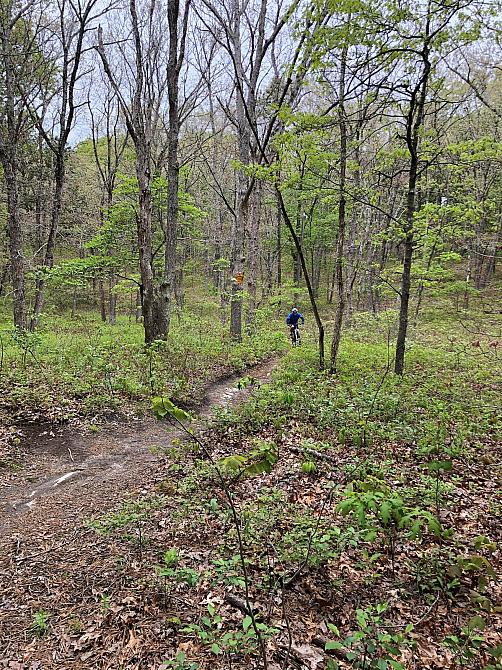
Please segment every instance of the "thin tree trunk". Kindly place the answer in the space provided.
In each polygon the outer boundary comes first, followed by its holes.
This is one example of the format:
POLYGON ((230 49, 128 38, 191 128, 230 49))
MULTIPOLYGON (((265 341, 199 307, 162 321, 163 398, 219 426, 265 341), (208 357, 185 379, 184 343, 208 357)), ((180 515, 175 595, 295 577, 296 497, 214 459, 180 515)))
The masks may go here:
POLYGON ((324 370, 325 364, 324 328, 313 290, 301 243, 294 226, 288 214, 282 194, 276 184, 276 193, 280 205, 283 218, 292 238, 302 266, 304 277, 308 292, 313 313, 318 331, 318 342, 319 368, 324 370))
POLYGON ((411 275, 414 241, 414 217, 416 206, 416 193, 418 174, 418 150, 421 132, 424 120, 425 105, 431 68, 428 43, 429 37, 430 17, 427 21, 425 43, 422 51, 423 65, 423 71, 419 86, 410 103, 410 108, 407 121, 407 145, 410 156, 410 164, 408 178, 406 213, 403 268, 400 293, 399 324, 396 344, 395 363, 394 372, 402 376, 404 370, 405 348, 407 331, 411 282, 411 275))
POLYGON ((15 327, 24 330, 26 327, 26 310, 24 264, 23 243, 23 238, 20 219, 19 218, 19 200, 17 178, 16 171, 8 161, 3 161, 4 167, 4 173, 7 195, 7 204, 8 212, 7 223, 9 239, 11 278, 13 290, 13 317, 15 327))
POLYGON ((177 242, 179 199, 179 168, 178 151, 180 127, 179 108, 179 77, 184 55, 184 42, 187 26, 189 1, 187 1, 183 26, 183 32, 180 41, 178 33, 179 10, 180 10, 179 0, 168 0, 167 8, 169 32, 169 56, 167 74, 167 83, 169 107, 168 150, 168 194, 167 217, 165 236, 165 242, 164 277, 159 289, 161 297, 164 303, 166 326, 165 335, 169 331, 172 295, 180 293, 180 283, 182 279, 182 268, 176 268, 177 256, 177 242))
POLYGON ((16 113, 15 100, 16 96, 15 85, 15 64, 12 59, 12 46, 11 42, 15 23, 11 25, 13 6, 6 6, 6 14, 3 18, 4 23, 0 27, 1 31, 2 65, 2 103, 6 124, 6 131, 0 138, 0 161, 3 168, 7 197, 7 228, 9 239, 10 267, 13 292, 13 319, 15 327, 24 330, 26 325, 25 268, 23 248, 23 236, 19 211, 18 153, 20 142, 19 130, 20 120, 16 113))
POLYGON ((152 200, 150 170, 150 163, 147 149, 142 143, 138 143, 136 165, 139 190, 139 212, 137 218, 137 231, 139 250, 139 260, 141 280, 141 301, 145 335, 145 343, 150 343, 155 340, 164 338, 167 331, 166 306, 162 294, 155 290, 154 279, 152 235, 152 200))
POLYGON ((277 235, 276 240, 277 270, 277 284, 280 289, 282 282, 282 220, 280 204, 281 203, 277 203, 277 216, 276 229, 277 235))
POLYGON ((347 46, 343 46, 340 67, 340 76, 338 117, 340 136, 340 159, 338 217, 335 270, 337 287, 337 303, 334 322, 334 328, 331 346, 330 372, 335 374, 338 353, 341 337, 343 319, 346 301, 346 293, 344 279, 343 262, 346 220, 346 202, 345 191, 347 164, 347 122, 345 112, 345 82, 347 51, 347 46))
MULTIPOLYGON (((65 170, 64 157, 60 154, 55 157, 55 183, 50 226, 44 254, 43 267, 49 270, 53 267, 56 243, 63 201, 63 194, 65 175, 65 170)), ((37 327, 44 306, 45 280, 43 277, 39 276, 36 281, 34 305, 33 312, 30 324, 30 330, 34 331, 37 327)))
POLYGON ((259 248, 260 222, 261 190, 259 183, 253 190, 250 209, 249 238, 248 250, 249 264, 248 290, 249 294, 249 311, 247 315, 247 324, 249 325, 253 323, 257 300, 257 281, 259 269, 260 247, 259 248))

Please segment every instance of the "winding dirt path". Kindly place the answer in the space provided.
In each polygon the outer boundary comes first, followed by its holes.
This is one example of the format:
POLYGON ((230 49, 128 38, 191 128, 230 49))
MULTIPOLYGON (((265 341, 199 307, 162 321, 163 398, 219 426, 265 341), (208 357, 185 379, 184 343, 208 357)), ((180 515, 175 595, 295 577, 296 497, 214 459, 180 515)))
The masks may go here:
MULTIPOLYGON (((151 419, 132 426, 104 426, 98 434, 79 434, 69 428, 54 433, 47 429, 30 429, 26 467, 15 475, 0 491, 0 546, 13 539, 26 543, 45 529, 47 533, 57 532, 57 528, 91 515, 104 512, 117 504, 128 494, 141 491, 142 482, 148 482, 158 466, 158 452, 167 449, 180 434, 168 424, 162 424, 151 419)), ((206 402, 195 411, 200 423, 211 418, 213 407, 224 407, 244 400, 251 393, 251 388, 237 389, 236 382, 243 375, 235 375, 211 384, 207 389, 206 402)), ((272 359, 245 371, 260 383, 268 382, 276 361, 272 359)))
MULTIPOLYGON (((141 659, 160 656, 173 648, 172 629, 166 626, 160 628, 150 606, 133 584, 142 564, 134 551, 118 569, 118 561, 123 560, 112 537, 98 535, 88 525, 88 520, 120 508, 124 503, 161 489, 166 479, 164 450, 176 444, 179 433, 169 425, 149 420, 133 426, 104 426, 100 434, 80 435, 68 428, 58 433, 42 428, 32 429, 25 467, 12 475, 0 491, 0 668, 15 670, 142 670, 159 667, 141 659), (49 612, 49 634, 39 637, 30 630, 36 612, 49 612), (113 606, 104 610, 103 596, 113 592, 113 606), (140 637, 145 647, 140 653, 140 637)), ((202 427, 213 414, 213 408, 239 403, 252 394, 253 387, 238 390, 236 382, 243 375, 235 375, 212 384, 207 388, 206 402, 198 408, 194 425, 202 427)), ((276 361, 271 360, 246 370, 246 374, 263 384, 268 382, 276 361)))

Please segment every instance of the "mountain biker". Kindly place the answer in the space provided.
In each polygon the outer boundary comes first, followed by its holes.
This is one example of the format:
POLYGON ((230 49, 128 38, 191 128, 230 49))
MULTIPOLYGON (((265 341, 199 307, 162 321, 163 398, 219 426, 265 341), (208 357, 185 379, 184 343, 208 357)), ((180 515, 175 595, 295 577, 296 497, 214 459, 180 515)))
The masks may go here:
POLYGON ((297 328, 300 318, 304 326, 305 320, 303 316, 295 306, 293 308, 286 318, 286 322, 290 329, 292 330, 297 328))

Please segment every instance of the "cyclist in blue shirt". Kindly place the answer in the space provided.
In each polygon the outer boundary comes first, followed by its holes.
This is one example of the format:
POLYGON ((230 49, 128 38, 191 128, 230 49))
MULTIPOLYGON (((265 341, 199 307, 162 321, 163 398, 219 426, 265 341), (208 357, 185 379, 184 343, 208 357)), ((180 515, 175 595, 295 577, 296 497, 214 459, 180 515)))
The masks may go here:
POLYGON ((301 318, 303 326, 305 322, 303 315, 302 315, 295 306, 286 318, 286 322, 290 329, 290 333, 291 339, 293 346, 300 346, 300 334, 298 324, 301 318))
POLYGON ((297 327, 299 321, 301 318, 302 324, 303 326, 305 322, 305 320, 302 314, 300 313, 296 307, 294 307, 287 317, 286 320, 287 325, 297 327))

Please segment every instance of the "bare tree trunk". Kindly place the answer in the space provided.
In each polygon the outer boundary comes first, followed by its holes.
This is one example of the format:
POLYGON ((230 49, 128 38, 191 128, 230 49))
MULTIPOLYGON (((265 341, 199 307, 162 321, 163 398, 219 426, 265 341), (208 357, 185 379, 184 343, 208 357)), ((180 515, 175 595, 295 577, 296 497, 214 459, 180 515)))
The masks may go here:
POLYGON ((16 28, 17 20, 13 18, 12 13, 14 9, 12 5, 7 3, 1 12, 0 38, 2 54, 2 100, 4 120, 4 127, 0 136, 0 161, 3 169, 7 196, 7 229, 9 238, 10 268, 13 293, 13 319, 15 327, 24 330, 26 325, 25 270, 24 266, 23 237, 19 209, 18 157, 20 141, 20 131, 24 110, 16 113, 16 100, 15 81, 16 71, 12 51, 15 47, 12 43, 13 37, 13 32, 16 28))
POLYGON ((100 306, 100 313, 102 322, 106 323, 107 321, 106 298, 104 282, 102 276, 99 279, 99 284, 100 306))
POLYGON ((23 242, 23 238, 20 219, 19 218, 19 200, 16 170, 8 159, 7 161, 2 161, 7 194, 7 205, 8 211, 7 224, 9 239, 11 278, 13 290, 13 318, 15 327, 24 330, 26 327, 26 311, 24 265, 23 242))
POLYGON ((248 325, 253 323, 257 300, 257 282, 259 270, 260 250, 260 232, 261 198, 261 185, 257 184, 253 191, 251 202, 250 210, 248 255, 249 259, 249 275, 248 279, 249 305, 249 310, 247 316, 247 321, 248 325))
MULTIPOLYGON (((50 225, 48 237, 46 243, 43 263, 43 267, 50 270, 53 266, 54 262, 54 255, 63 201, 63 194, 65 175, 64 155, 62 152, 56 155, 55 164, 55 182, 50 225)), ((36 279, 34 306, 30 324, 30 330, 34 331, 37 327, 44 304, 45 280, 41 275, 36 279)))
POLYGON ((147 344, 155 340, 164 338, 166 333, 167 325, 165 302, 162 295, 155 290, 154 277, 152 235, 152 200, 150 170, 150 161, 147 148, 142 142, 138 142, 136 150, 136 168, 139 190, 139 212, 137 218, 137 231, 139 250, 139 260, 141 280, 141 297, 142 313, 144 322, 145 340, 147 344))
POLYGON ((277 215, 276 230, 277 234, 276 241, 277 268, 277 284, 280 289, 282 282, 282 228, 281 230, 282 220, 280 204, 278 202, 277 211, 277 215))
POLYGON ((113 289, 115 288, 116 282, 115 273, 111 271, 109 279, 109 322, 112 326, 116 324, 116 315, 117 297, 113 289))
POLYGON ((394 370, 396 374, 402 375, 404 371, 405 348, 408 323, 408 318, 411 282, 411 274, 414 240, 414 217, 416 206, 416 193, 418 174, 418 164, 419 160, 418 151, 421 130, 424 122, 425 105, 431 68, 429 57, 429 38, 430 16, 427 21, 425 41, 422 52, 423 68, 422 77, 411 97, 406 129, 407 146, 410 156, 408 179, 406 213, 403 268, 400 293, 399 322, 396 345, 395 364, 394 370))
POLYGON ((177 241, 179 198, 179 170, 178 151, 180 127, 179 108, 179 77, 184 57, 186 33, 188 25, 189 0, 186 1, 181 38, 178 33, 178 26, 180 11, 179 0, 168 0, 167 8, 169 32, 169 57, 167 71, 167 83, 169 107, 168 150, 168 193, 167 218, 165 234, 164 278, 160 286, 160 292, 165 305, 166 335, 169 330, 171 307, 171 297, 175 292, 180 295, 182 276, 182 268, 177 269, 177 241))
MULTIPOLYGON (((231 33, 232 45, 234 53, 234 64, 237 89, 236 100, 236 118, 238 129, 238 141, 239 159, 245 166, 250 162, 250 133, 249 121, 246 115, 246 104, 244 100, 244 92, 245 80, 242 61, 241 28, 242 10, 239 0, 233 0, 232 11, 233 11, 231 33)), ((231 275, 233 279, 239 273, 243 273, 245 260, 244 249, 244 242, 248 224, 249 212, 249 202, 251 194, 248 176, 240 169, 237 174, 237 195, 236 212, 232 243, 231 266, 231 275)), ((230 333, 232 337, 238 341, 242 340, 242 286, 233 280, 231 291, 230 333)), ((254 110, 252 108, 247 112, 252 115, 254 110)))
POLYGON ((340 136, 339 198, 338 203, 338 225, 336 247, 335 271, 337 287, 337 303, 334 322, 334 328, 331 346, 330 372, 335 374, 338 353, 341 336, 343 319, 346 301, 346 293, 344 279, 343 261, 346 221, 346 200, 345 191, 347 164, 347 122, 345 112, 345 79, 348 47, 344 45, 341 56, 340 69, 340 78, 338 106, 338 117, 340 136))

